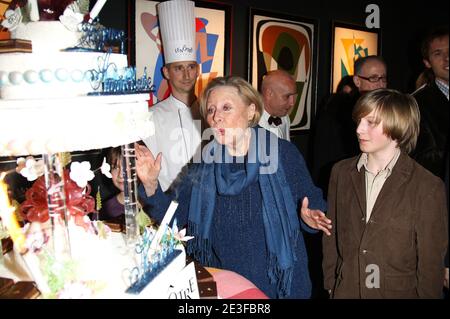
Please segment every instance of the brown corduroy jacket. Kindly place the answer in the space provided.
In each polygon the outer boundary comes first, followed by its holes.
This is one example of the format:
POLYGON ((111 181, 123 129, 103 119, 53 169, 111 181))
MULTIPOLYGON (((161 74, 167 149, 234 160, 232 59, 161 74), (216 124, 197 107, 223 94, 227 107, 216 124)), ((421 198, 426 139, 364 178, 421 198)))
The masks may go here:
POLYGON ((444 274, 444 257, 448 243, 447 211, 445 189, 442 181, 418 164, 403 152, 394 167, 391 174, 385 182, 375 203, 369 221, 365 222, 366 210, 365 177, 364 169, 357 170, 358 157, 341 161, 334 166, 331 175, 328 196, 328 216, 333 222, 332 236, 323 236, 323 259, 324 285, 327 290, 331 290, 331 297, 336 298, 441 298, 444 274))

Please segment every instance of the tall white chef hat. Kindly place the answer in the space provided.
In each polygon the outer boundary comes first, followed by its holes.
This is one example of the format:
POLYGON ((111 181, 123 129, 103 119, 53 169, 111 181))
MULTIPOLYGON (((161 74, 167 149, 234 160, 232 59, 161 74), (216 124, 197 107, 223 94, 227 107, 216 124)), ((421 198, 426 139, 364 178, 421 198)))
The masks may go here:
POLYGON ((194 2, 185 0, 172 0, 163 2, 158 5, 158 9, 159 23, 165 61, 165 64, 180 61, 196 61, 195 37, 196 33, 195 27, 194 2))

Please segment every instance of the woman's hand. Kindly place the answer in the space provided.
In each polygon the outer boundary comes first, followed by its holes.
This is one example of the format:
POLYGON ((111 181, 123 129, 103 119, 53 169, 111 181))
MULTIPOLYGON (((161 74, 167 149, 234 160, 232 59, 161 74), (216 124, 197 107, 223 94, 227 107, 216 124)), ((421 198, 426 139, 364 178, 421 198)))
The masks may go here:
POLYGON ((150 150, 146 147, 135 143, 136 159, 136 171, 139 178, 145 189, 147 196, 150 196, 154 194, 157 188, 158 182, 158 178, 161 168, 162 153, 157 154, 156 160, 150 150))
POLYGON ((312 210, 308 208, 309 202, 308 198, 306 196, 302 202, 301 213, 301 217, 304 222, 313 229, 322 230, 326 235, 330 236, 331 234, 329 230, 332 228, 331 222, 322 211, 318 210, 312 210))

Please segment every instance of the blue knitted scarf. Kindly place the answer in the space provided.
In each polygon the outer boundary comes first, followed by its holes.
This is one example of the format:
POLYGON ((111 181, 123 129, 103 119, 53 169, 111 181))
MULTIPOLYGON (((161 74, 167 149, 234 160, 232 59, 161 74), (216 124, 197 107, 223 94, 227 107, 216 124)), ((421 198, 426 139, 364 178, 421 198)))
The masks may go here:
MULTIPOLYGON (((278 169, 272 174, 260 174, 260 168, 271 163, 260 163, 258 152, 266 151, 265 146, 269 146, 269 131, 253 128, 251 138, 249 152, 246 157, 244 169, 232 172, 229 165, 224 159, 227 153, 223 145, 219 145, 215 140, 206 145, 206 152, 215 157, 211 163, 202 163, 198 172, 198 181, 193 184, 189 209, 188 228, 191 235, 196 237, 188 243, 187 251, 204 265, 210 265, 212 258, 210 235, 211 225, 213 218, 216 195, 236 195, 240 193, 250 185, 259 181, 262 198, 262 212, 265 234, 265 240, 269 258, 268 275, 272 283, 276 283, 278 295, 283 298, 289 295, 293 275, 294 265, 296 260, 295 249, 299 233, 299 224, 297 208, 288 185, 282 165, 277 154, 273 157, 278 161, 278 169)), ((244 255, 242 262, 246 262, 244 255)))

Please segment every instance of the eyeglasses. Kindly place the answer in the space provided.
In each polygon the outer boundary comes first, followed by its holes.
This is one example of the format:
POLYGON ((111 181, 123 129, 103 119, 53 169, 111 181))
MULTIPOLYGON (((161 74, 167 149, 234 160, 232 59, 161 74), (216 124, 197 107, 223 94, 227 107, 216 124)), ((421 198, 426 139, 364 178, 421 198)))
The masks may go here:
POLYGON ((375 76, 366 77, 359 75, 357 75, 358 77, 368 81, 372 83, 375 83, 380 81, 380 80, 385 83, 387 82, 387 77, 385 76, 379 76, 373 75, 375 76))

